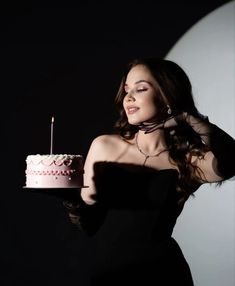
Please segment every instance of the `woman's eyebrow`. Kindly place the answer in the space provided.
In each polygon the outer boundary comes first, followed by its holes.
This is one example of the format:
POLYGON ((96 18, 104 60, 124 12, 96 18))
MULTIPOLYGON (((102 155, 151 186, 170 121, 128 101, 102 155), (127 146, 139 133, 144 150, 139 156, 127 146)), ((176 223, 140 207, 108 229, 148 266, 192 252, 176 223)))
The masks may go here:
POLYGON ((136 82, 135 83, 135 84, 142 83, 142 82, 147 83, 152 86, 152 83, 146 80, 140 80, 136 82))
MULTIPOLYGON (((150 82, 146 80, 139 80, 133 84, 146 83, 147 83, 152 86, 154 85, 150 82)), ((128 84, 125 84, 124 87, 128 87, 128 84)))

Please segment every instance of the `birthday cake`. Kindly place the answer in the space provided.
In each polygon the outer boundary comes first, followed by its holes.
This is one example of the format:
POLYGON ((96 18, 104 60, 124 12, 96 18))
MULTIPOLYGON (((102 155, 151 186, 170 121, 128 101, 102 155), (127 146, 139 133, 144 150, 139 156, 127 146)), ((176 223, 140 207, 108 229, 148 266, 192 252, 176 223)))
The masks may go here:
POLYGON ((26 158, 26 171, 25 169, 26 177, 26 187, 31 188, 79 188, 83 186, 83 175, 84 171, 83 166, 83 156, 79 155, 57 154, 43 155, 38 154, 36 155, 28 155, 26 158))

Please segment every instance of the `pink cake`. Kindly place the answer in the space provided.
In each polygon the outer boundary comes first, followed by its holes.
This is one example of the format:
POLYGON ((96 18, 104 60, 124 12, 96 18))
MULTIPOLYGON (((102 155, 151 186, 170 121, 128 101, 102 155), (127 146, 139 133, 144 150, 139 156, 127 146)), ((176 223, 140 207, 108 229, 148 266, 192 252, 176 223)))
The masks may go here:
POLYGON ((83 165, 83 157, 80 155, 54 154, 50 155, 38 155, 28 155, 26 159, 26 187, 31 188, 79 188, 83 186, 83 172, 84 174, 83 165))

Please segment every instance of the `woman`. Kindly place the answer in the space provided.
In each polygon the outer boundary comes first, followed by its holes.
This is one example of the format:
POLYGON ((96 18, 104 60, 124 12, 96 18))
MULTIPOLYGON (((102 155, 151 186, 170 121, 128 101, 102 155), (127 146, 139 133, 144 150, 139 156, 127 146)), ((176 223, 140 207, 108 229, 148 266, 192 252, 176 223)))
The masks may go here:
POLYGON ((149 58, 136 60, 130 63, 124 75, 116 98, 116 102, 120 117, 115 126, 116 133, 95 138, 90 147, 85 164, 84 184, 90 187, 82 189, 80 204, 66 203, 71 221, 87 234, 94 238, 93 259, 91 267, 91 285, 133 285, 138 282, 145 285, 172 285, 177 282, 181 285, 193 285, 190 270, 178 245, 171 236, 177 219, 187 199, 204 183, 220 183, 235 175, 235 143, 234 139, 199 113, 194 103, 190 81, 184 71, 175 63, 169 60, 149 58))

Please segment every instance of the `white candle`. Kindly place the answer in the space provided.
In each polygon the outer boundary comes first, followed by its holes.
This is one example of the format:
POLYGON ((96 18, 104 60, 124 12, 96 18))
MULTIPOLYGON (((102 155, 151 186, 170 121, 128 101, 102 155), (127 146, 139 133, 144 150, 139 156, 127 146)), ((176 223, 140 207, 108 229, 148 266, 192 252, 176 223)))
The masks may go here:
POLYGON ((52 116, 51 121, 51 127, 50 142, 50 154, 53 154, 53 136, 54 122, 54 116, 52 116))

